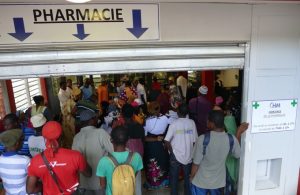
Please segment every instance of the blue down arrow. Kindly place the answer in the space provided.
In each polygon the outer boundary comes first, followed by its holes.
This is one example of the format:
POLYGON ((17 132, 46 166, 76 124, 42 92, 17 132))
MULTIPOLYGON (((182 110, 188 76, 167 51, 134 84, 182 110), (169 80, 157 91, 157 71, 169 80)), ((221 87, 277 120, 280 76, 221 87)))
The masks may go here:
POLYGON ((13 18, 15 30, 15 33, 7 33, 10 35, 22 42, 29 37, 32 33, 33 32, 30 32, 26 33, 25 30, 24 22, 23 18, 13 18))
POLYGON ((133 27, 134 28, 127 28, 127 30, 131 32, 136 38, 140 38, 144 33, 144 32, 148 30, 148 28, 142 28, 141 11, 142 10, 132 10, 133 27))
POLYGON ((77 37, 78 39, 83 40, 88 36, 91 34, 85 34, 84 25, 85 24, 77 24, 77 34, 73 34, 73 36, 77 37))

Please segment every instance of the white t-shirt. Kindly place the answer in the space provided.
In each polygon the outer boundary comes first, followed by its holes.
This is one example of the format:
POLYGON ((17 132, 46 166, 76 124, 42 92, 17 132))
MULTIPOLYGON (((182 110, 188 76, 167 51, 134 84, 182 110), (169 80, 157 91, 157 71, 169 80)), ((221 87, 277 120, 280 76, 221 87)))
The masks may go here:
POLYGON ((147 101, 147 97, 145 89, 143 85, 139 83, 137 86, 137 90, 138 98, 142 100, 141 97, 142 94, 146 103, 147 101))
POLYGON ((173 152, 176 158, 176 160, 185 165, 190 163, 192 162, 192 158, 193 144, 195 143, 198 136, 197 133, 196 126, 193 120, 186 118, 178 118, 169 126, 167 134, 165 138, 166 141, 170 142, 173 150, 173 152))
POLYGON ((60 88, 58 95, 58 96, 60 103, 61 109, 66 102, 71 96, 71 91, 68 87, 66 90, 64 90, 60 88))
POLYGON ((154 135, 159 135, 164 134, 169 123, 169 119, 164 115, 162 115, 158 117, 151 117, 147 119, 146 120, 144 128, 145 130, 145 135, 147 136, 148 133, 150 133, 154 135))
POLYGON ((173 111, 174 110, 169 110, 167 114, 166 115, 168 116, 169 120, 169 124, 172 124, 177 118, 178 120, 178 116, 177 112, 173 111))
POLYGON ((45 142, 45 138, 44 140, 43 136, 30 136, 28 139, 28 143, 29 151, 32 157, 33 157, 42 152, 46 149, 45 142))

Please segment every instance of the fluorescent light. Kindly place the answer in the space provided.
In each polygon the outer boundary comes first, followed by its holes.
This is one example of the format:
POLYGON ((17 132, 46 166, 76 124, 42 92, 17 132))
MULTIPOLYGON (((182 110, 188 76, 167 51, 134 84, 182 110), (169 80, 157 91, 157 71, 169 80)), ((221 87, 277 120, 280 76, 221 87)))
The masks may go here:
POLYGON ((85 3, 90 1, 92 0, 66 0, 73 3, 85 3))

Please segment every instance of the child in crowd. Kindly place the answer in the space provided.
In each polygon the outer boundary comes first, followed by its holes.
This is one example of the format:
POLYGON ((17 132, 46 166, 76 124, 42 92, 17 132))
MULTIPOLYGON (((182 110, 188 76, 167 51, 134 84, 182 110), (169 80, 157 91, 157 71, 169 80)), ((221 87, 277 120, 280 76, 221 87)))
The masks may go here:
POLYGON ((17 151, 21 149, 23 142, 24 137, 21 129, 13 129, 4 132, 0 134, 0 142, 5 146, 5 151, 0 158, 0 176, 3 182, 4 188, 7 194, 11 194, 26 195, 26 188, 27 168, 30 162, 29 156, 21 155, 17 154, 17 151))
MULTIPOLYGON (((128 159, 129 153, 126 149, 126 144, 129 138, 127 129, 123 126, 118 126, 112 130, 111 135, 113 146, 115 151, 111 154, 119 164, 125 163, 128 159)), ((100 160, 96 171, 96 175, 101 178, 100 179, 100 183, 101 187, 102 188, 106 189, 106 195, 112 195, 112 193, 114 189, 112 189, 112 177, 115 167, 114 163, 112 161, 109 157, 105 156, 100 160)), ((134 153, 131 160, 130 164, 132 167, 136 175, 143 167, 143 163, 141 157, 138 153, 134 153)))

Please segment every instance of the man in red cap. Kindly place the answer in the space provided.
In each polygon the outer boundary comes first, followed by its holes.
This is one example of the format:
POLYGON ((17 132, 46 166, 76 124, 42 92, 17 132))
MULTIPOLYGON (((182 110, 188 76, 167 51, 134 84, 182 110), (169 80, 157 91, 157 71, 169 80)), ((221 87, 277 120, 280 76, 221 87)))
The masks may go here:
POLYGON ((62 132, 62 127, 58 122, 52 121, 48 121, 45 125, 42 130, 42 134, 46 141, 46 148, 44 152, 45 153, 39 154, 32 159, 28 170, 27 187, 26 185, 27 193, 29 194, 41 192, 43 187, 43 195, 71 194, 75 192, 79 184, 79 172, 88 177, 91 176, 91 169, 84 158, 80 152, 72 150, 61 148, 59 146, 58 140, 62 132), (49 166, 55 174, 55 176, 51 175, 49 169, 44 160, 42 154, 44 154, 44 156, 48 162, 49 166), (39 178, 42 181, 43 185, 39 182, 39 178))

